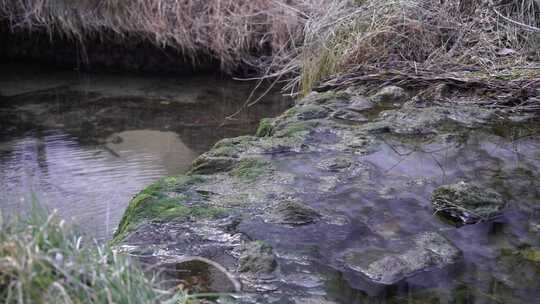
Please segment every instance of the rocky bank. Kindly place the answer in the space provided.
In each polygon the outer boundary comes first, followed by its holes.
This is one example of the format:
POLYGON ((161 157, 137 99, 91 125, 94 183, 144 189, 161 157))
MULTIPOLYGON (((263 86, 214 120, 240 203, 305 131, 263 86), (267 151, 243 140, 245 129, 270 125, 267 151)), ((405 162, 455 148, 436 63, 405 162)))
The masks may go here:
POLYGON ((256 135, 222 140, 195 161, 189 174, 163 178, 139 193, 131 202, 113 240, 123 250, 139 256, 153 256, 156 260, 190 256, 200 256, 219 263, 242 282, 243 294, 228 299, 235 303, 381 303, 398 303, 407 299, 416 303, 481 299, 486 294, 501 299, 521 299, 527 295, 538 295, 540 276, 538 226, 540 222, 540 165, 538 121, 499 110, 465 104, 436 104, 417 98, 399 87, 387 87, 376 93, 358 87, 342 92, 313 93, 277 118, 262 120, 256 135), (497 291, 486 285, 498 284, 497 291))

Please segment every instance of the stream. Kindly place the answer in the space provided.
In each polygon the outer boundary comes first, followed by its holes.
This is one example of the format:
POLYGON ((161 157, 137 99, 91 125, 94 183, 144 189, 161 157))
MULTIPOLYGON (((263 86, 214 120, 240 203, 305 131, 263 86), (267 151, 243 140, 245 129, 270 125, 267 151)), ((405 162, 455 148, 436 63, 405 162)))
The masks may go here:
POLYGON ((34 200, 50 211, 56 210, 62 218, 79 227, 84 233, 99 240, 109 239, 131 198, 143 188, 161 177, 185 172, 197 156, 206 151, 219 139, 254 133, 260 119, 278 115, 291 105, 291 100, 272 93, 265 96, 260 102, 229 119, 225 119, 240 109, 252 91, 254 83, 227 80, 215 75, 206 75, 187 78, 109 74, 88 74, 45 67, 13 64, 3 66, 0 75, 0 190, 0 210, 6 214, 19 214, 28 210, 34 200))

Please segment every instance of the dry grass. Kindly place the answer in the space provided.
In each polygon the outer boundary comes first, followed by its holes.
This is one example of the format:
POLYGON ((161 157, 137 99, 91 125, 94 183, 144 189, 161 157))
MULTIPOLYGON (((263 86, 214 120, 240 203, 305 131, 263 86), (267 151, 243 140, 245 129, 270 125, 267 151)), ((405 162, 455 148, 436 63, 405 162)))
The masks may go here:
POLYGON ((497 5, 485 0, 447 0, 443 1, 423 0, 393 0, 387 1, 363 0, 348 8, 346 12, 337 13, 330 25, 323 29, 306 27, 306 37, 303 49, 299 52, 300 72, 291 84, 304 93, 309 92, 315 84, 321 80, 335 75, 367 71, 393 69, 420 71, 443 72, 473 71, 487 75, 496 76, 512 74, 516 77, 538 77, 538 64, 540 57, 540 0, 518 0, 504 1, 505 4, 497 5), (515 69, 532 68, 521 72, 515 69), (530 62, 537 64, 531 68, 530 62), (317 37, 314 41, 309 37, 317 37))
POLYGON ((285 1, 265 0, 189 0, 185 1, 175 0, 77 0, 75 5, 71 0, 0 0, 0 18, 7 19, 12 30, 45 30, 53 37, 60 35, 79 42, 83 45, 89 37, 101 37, 114 36, 114 39, 129 39, 134 37, 151 41, 157 45, 177 48, 196 63, 198 55, 209 55, 220 59, 223 70, 228 70, 246 61, 252 61, 252 55, 271 54, 288 46, 291 40, 298 38, 301 32, 303 16, 300 12, 319 7, 308 5, 302 0, 285 1))
POLYGON ((305 94, 323 80, 331 77, 364 70, 385 69, 444 71, 471 71, 496 76, 512 74, 518 77, 537 77, 538 66, 523 73, 515 69, 529 68, 531 62, 538 63, 540 56, 540 0, 387 0, 201 0, 78 0, 75 5, 69 0, 0 0, 0 19, 8 20, 12 29, 35 30, 47 30, 52 36, 61 35, 83 43, 89 37, 113 36, 117 39, 142 38, 159 45, 177 48, 196 63, 198 56, 210 56, 220 59, 223 70, 230 71, 239 66, 250 66, 268 78, 287 81, 286 90, 293 94, 300 92, 305 94))

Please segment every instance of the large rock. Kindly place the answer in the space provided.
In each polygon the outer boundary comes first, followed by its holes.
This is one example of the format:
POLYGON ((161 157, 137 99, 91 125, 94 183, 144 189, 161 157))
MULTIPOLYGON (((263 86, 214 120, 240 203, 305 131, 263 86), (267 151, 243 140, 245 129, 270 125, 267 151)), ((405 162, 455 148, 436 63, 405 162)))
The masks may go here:
POLYGON ((456 184, 444 185, 437 188, 432 195, 432 204, 437 213, 447 216, 451 219, 463 224, 471 224, 483 220, 487 220, 499 215, 505 206, 505 202, 502 196, 494 190, 480 187, 463 182, 460 182, 456 184))
POLYGON ((448 240, 438 233, 434 232, 418 234, 414 239, 414 247, 400 254, 392 254, 384 255, 370 263, 363 263, 363 252, 354 252, 350 253, 345 257, 345 261, 348 267, 361 273, 371 281, 378 284, 391 285, 421 272, 428 271, 434 268, 442 268, 458 261, 461 256, 461 251, 448 240))

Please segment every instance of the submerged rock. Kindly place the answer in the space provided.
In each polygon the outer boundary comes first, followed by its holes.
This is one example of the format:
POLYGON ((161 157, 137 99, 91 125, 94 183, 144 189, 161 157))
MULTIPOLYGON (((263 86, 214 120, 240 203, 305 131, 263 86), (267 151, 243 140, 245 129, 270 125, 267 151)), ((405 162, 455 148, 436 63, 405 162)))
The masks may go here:
POLYGON ((266 243, 262 241, 254 241, 243 245, 241 249, 242 253, 239 260, 238 272, 244 273, 257 274, 267 274, 273 272, 277 267, 277 262, 272 247, 266 243))
POLYGON ((463 182, 455 184, 445 185, 439 187, 433 192, 432 199, 433 206, 437 213, 450 217, 451 219, 463 224, 472 224, 482 220, 487 220, 499 215, 505 206, 505 202, 500 194, 491 189, 481 189, 480 187, 463 182))
POLYGON ((396 86, 387 86, 383 88, 372 97, 372 101, 379 103, 397 103, 404 102, 409 97, 407 93, 403 88, 396 86))
POLYGON ((378 284, 391 285, 418 273, 428 271, 434 268, 442 268, 458 261, 461 256, 461 251, 443 236, 435 232, 430 232, 417 235, 414 239, 415 247, 402 253, 384 255, 370 263, 364 263, 362 252, 354 252, 350 253, 345 257, 345 261, 348 267, 361 273, 371 281, 378 284))
POLYGON ((292 201, 286 201, 278 204, 272 211, 269 215, 268 220, 270 222, 287 225, 296 226, 309 224, 314 222, 318 220, 321 216, 318 212, 310 207, 300 203, 292 201))

